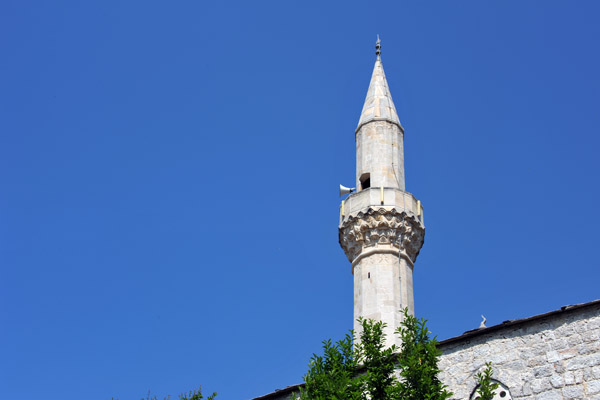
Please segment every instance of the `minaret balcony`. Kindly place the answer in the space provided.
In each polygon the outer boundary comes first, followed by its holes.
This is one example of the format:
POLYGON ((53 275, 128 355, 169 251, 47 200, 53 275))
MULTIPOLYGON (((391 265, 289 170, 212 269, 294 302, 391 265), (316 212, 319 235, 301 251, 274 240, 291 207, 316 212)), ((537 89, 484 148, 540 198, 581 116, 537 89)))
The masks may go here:
POLYGON ((399 213, 405 212, 407 216, 413 217, 424 227, 423 208, 420 202, 411 193, 403 191, 397 188, 385 187, 371 187, 349 195, 343 202, 340 207, 340 227, 350 216, 355 217, 362 211, 363 213, 370 209, 379 209, 383 208, 389 210, 394 209, 399 213))

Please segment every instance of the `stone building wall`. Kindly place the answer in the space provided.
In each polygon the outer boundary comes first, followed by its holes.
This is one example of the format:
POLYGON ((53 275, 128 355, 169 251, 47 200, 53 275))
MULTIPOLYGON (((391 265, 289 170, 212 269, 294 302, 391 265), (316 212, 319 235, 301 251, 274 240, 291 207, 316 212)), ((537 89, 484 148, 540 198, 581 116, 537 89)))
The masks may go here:
POLYGON ((443 353, 439 365, 442 372, 441 379, 454 393, 453 399, 469 399, 475 388, 475 373, 480 372, 486 361, 491 361, 494 371, 493 377, 505 385, 514 399, 595 399, 600 400, 600 305, 597 301, 583 305, 567 307, 557 311, 523 320, 510 321, 490 328, 468 332, 462 336, 443 341, 440 346, 443 353))
MULTIPOLYGON (((600 299, 592 302, 574 306, 567 306, 555 311, 525 319, 509 321, 490 327, 467 332, 461 336, 445 340, 440 343, 442 354, 439 365, 442 371, 440 378, 454 394, 451 399, 469 400, 476 387, 476 373, 481 371, 487 361, 491 361, 494 372, 493 377, 502 384, 507 393, 503 399, 552 400, 584 399, 589 400, 600 400, 600 299)), ((254 400, 290 400, 297 389, 296 385, 259 397, 254 400)))

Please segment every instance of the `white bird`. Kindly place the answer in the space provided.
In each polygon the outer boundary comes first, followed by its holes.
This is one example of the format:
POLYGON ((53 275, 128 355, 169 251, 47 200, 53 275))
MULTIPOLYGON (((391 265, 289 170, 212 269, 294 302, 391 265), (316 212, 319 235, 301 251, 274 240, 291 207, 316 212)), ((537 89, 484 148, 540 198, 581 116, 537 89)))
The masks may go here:
POLYGON ((486 316, 481 315, 482 319, 483 319, 481 323, 480 324, 479 329, 484 328, 486 328, 486 325, 485 324, 487 320, 485 317, 486 316))

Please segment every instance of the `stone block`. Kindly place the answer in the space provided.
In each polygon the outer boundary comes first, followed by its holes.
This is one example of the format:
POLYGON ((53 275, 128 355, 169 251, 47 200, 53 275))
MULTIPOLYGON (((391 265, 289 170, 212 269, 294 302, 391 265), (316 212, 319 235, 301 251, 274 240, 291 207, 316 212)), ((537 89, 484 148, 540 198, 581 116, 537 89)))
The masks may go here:
POLYGON ((588 382, 586 386, 587 386, 587 394, 595 394, 600 393, 600 380, 593 380, 595 381, 588 382))
POLYGON ((548 390, 552 388, 552 386, 549 378, 545 377, 544 378, 534 379, 531 383, 531 388, 534 394, 540 393, 548 390))
POLYGON ((553 390, 538 394, 535 398, 537 400, 562 400, 563 396, 561 392, 556 390, 553 390))
POLYGON ((573 385, 575 386, 567 386, 562 389, 563 398, 566 399, 584 399, 584 391, 582 386, 578 385, 573 385))

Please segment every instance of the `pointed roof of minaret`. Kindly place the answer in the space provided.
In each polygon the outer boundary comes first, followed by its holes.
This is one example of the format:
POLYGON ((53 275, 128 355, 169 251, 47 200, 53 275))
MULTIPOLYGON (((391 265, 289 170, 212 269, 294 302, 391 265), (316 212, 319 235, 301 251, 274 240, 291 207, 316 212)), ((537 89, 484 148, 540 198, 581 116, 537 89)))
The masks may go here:
POLYGON ((369 87, 357 128, 357 131, 363 125, 371 121, 378 120, 385 120, 398 125, 402 129, 392 98, 386 79, 381 60, 381 47, 379 37, 376 45, 376 51, 377 57, 369 87))

